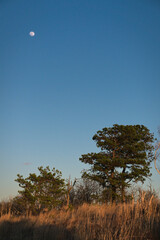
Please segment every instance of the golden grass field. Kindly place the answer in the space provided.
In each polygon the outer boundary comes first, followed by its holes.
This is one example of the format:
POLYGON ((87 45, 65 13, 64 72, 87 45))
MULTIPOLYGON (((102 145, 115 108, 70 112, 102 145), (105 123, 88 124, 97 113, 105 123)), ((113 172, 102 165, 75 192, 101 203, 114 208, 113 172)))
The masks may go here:
POLYGON ((0 219, 0 240, 150 240, 160 240, 160 204, 158 199, 156 199, 152 196, 149 200, 142 199, 136 202, 132 201, 132 203, 112 205, 102 205, 94 204, 90 205, 84 204, 74 209, 53 210, 47 213, 41 214, 39 216, 19 217, 15 217, 9 214, 2 215, 0 219))

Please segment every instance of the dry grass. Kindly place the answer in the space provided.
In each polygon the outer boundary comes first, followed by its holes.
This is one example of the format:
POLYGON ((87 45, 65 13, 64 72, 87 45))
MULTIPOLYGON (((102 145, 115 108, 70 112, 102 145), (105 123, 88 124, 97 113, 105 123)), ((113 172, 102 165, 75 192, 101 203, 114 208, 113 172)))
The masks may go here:
POLYGON ((5 215, 0 218, 0 240, 72 240, 148 240, 160 240, 160 206, 157 199, 152 198, 145 202, 142 195, 141 201, 136 203, 132 202, 131 204, 105 205, 90 205, 84 204, 76 209, 65 211, 67 210, 54 210, 48 213, 41 214, 37 217, 31 216, 27 218, 21 217, 14 217, 9 215, 5 215))

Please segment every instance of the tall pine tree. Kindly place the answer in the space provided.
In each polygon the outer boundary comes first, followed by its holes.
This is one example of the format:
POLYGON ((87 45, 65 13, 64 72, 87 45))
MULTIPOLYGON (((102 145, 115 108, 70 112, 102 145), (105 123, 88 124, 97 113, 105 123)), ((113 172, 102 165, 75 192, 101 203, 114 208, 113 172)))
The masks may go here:
MULTIPOLYGON (((136 182, 140 181, 143 183, 147 177, 151 176, 150 169, 150 164, 154 158, 153 152, 153 148, 152 144, 154 140, 153 136, 148 129, 148 128, 142 125, 122 125, 114 124, 113 127, 108 128, 104 128, 92 137, 96 143, 97 147, 102 150, 98 153, 90 153, 82 155, 79 160, 86 164, 90 164, 91 168, 87 171, 84 172, 83 177, 91 179, 96 181, 100 183, 104 189, 105 194, 110 194, 110 198, 112 202, 115 201, 116 197, 121 197, 122 201, 125 201, 125 195, 126 189, 130 186, 131 182, 136 182)), ((106 200, 108 197, 106 195, 106 200)))

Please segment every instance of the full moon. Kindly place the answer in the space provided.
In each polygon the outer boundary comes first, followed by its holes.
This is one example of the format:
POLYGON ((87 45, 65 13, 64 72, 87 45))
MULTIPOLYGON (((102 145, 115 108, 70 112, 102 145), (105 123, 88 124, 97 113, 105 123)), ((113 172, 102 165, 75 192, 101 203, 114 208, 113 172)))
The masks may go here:
POLYGON ((32 37, 36 36, 35 35, 35 32, 32 31, 28 34, 32 37))

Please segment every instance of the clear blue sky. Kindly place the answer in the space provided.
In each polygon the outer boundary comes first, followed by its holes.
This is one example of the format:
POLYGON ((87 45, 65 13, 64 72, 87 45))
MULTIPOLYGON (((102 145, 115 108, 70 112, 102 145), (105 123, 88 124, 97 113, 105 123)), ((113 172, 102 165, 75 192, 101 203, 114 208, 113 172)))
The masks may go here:
MULTIPOLYGON (((78 160, 81 154, 98 151, 92 139, 93 135, 104 127, 110 127, 114 124, 143 124, 151 130, 157 137, 157 129, 160 123, 160 2, 156 0, 76 0, 0 0, 0 110, 1 114, 0 123, 0 199, 17 195, 18 185, 14 180, 18 172, 26 177, 31 172, 36 172, 39 166, 49 166, 61 170, 64 178, 71 177, 80 177, 82 169, 87 167, 78 160), (29 35, 30 31, 36 32, 34 38, 29 35)), ((160 177, 153 168, 152 184, 157 188, 160 177)))

